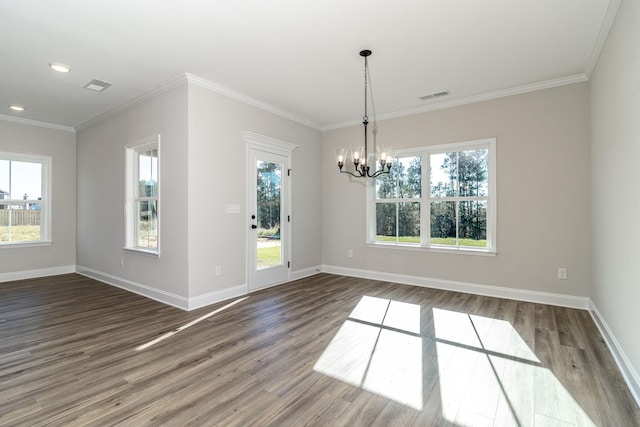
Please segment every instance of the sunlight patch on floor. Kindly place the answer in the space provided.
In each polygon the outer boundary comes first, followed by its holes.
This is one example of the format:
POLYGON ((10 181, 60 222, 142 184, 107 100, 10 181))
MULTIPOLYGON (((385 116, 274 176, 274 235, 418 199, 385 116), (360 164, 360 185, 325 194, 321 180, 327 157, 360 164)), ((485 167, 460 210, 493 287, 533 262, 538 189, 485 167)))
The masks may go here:
POLYGON ((176 329, 154 339, 146 343, 135 348, 136 351, 141 351, 147 349, 156 344, 186 329, 200 322, 209 318, 218 313, 243 301, 249 297, 244 297, 236 300, 224 306, 210 312, 176 329))
MULTIPOLYGON (((591 426, 595 425, 582 408, 549 369, 543 367, 540 360, 508 321, 434 308, 432 311, 442 417, 458 426, 506 425, 511 426, 550 425, 591 426)), ((419 410, 423 408, 424 333, 421 327, 420 305, 367 296, 363 296, 315 364, 315 371, 419 410)))
POLYGON ((513 425, 517 426, 548 425, 595 426, 593 422, 550 370, 542 366, 539 360, 508 321, 438 309, 433 310, 442 410, 443 417, 459 426, 496 425, 513 425))
POLYGON ((385 397, 416 409, 422 409, 423 402, 422 387, 422 340, 420 336, 420 306, 386 299, 364 296, 352 312, 314 366, 315 371, 385 397))

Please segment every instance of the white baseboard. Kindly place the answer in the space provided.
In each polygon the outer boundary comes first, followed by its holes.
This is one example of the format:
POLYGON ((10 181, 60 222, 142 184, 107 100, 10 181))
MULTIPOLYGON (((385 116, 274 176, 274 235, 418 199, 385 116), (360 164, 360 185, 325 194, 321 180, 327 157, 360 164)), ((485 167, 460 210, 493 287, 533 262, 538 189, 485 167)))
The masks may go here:
POLYGON ((76 272, 76 265, 68 265, 64 266, 45 268, 4 273, 0 273, 0 282, 5 282, 19 280, 30 279, 42 277, 73 273, 76 272))
POLYGON ((247 294, 247 284, 236 286, 222 290, 192 297, 188 299, 188 310, 192 310, 196 309, 219 302, 245 295, 247 294))
POLYGON ((312 276, 321 272, 322 272, 322 266, 316 266, 312 267, 300 270, 293 271, 292 274, 291 280, 297 280, 308 277, 312 276))
MULTIPOLYGON (((195 309, 233 298, 243 296, 248 294, 248 288, 246 284, 241 285, 219 291, 215 291, 210 293, 189 298, 189 310, 195 309)), ((292 272, 291 280, 297 280, 317 274, 321 272, 321 266, 317 266, 300 270, 292 272)), ((260 288, 260 290, 266 289, 270 287, 279 286, 289 282, 284 283, 278 283, 260 288)))
POLYGON ((194 310, 209 305, 247 294, 247 285, 241 285, 189 298, 158 289, 153 287, 118 277, 89 268, 81 266, 76 266, 77 273, 94 279, 126 290, 174 307, 189 311, 194 310))
POLYGON ((610 350, 636 403, 640 406, 640 377, 628 359, 623 349, 619 343, 603 317, 593 302, 589 300, 589 311, 594 321, 610 350))
POLYGON ((78 265, 76 268, 77 273, 94 279, 132 292, 163 303, 185 310, 189 310, 189 302, 188 298, 179 295, 164 291, 142 284, 121 278, 86 267, 78 265))
POLYGON ((324 265, 321 270, 324 272, 348 276, 357 277, 432 288, 508 299, 582 309, 589 309, 589 298, 527 290, 508 288, 489 285, 471 283, 397 274, 324 265))

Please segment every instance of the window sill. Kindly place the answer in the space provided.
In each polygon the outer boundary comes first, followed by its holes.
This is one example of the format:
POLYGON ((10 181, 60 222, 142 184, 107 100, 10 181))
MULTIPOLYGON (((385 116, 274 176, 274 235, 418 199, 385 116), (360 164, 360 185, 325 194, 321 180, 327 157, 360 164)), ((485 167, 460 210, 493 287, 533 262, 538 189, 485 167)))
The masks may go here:
POLYGON ((498 252, 484 249, 458 248, 434 247, 427 247, 416 245, 411 245, 391 243, 381 243, 377 242, 375 243, 367 243, 366 246, 368 247, 382 249, 392 249, 412 251, 419 251, 437 253, 464 255, 485 256, 496 256, 498 252))
POLYGON ((0 249, 3 248, 21 248, 34 247, 47 246, 51 246, 52 242, 48 240, 46 241, 23 242, 7 242, 0 244, 0 249))
POLYGON ((137 254, 151 257, 160 258, 160 251, 158 250, 159 251, 146 250, 141 248, 123 247, 125 251, 133 254, 137 254))

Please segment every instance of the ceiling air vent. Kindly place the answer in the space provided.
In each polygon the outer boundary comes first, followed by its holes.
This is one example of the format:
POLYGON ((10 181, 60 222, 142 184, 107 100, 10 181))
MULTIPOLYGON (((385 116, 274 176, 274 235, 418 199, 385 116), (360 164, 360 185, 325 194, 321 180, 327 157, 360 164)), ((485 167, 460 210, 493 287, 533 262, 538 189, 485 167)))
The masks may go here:
POLYGON ((84 87, 84 88, 95 91, 100 92, 101 92, 113 85, 112 84, 108 82, 96 79, 94 79, 87 83, 84 87))
POLYGON ((436 98, 444 97, 445 96, 450 95, 450 93, 447 89, 446 91, 444 91, 427 95, 419 97, 419 99, 424 100, 428 100, 436 98))

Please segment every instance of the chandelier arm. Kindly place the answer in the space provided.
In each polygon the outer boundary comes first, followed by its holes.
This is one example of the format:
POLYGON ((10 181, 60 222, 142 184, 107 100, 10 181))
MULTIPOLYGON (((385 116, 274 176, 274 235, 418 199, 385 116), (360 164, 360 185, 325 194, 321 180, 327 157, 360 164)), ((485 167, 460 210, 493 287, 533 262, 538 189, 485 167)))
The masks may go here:
POLYGON ((357 178, 359 178, 365 175, 360 174, 362 173, 356 174, 350 171, 344 170, 340 170, 340 173, 345 173, 357 178))
POLYGON ((391 170, 391 167, 387 167, 385 170, 385 166, 382 166, 381 169, 376 170, 373 174, 367 174, 368 177, 373 178, 377 177, 383 174, 389 174, 391 170))

